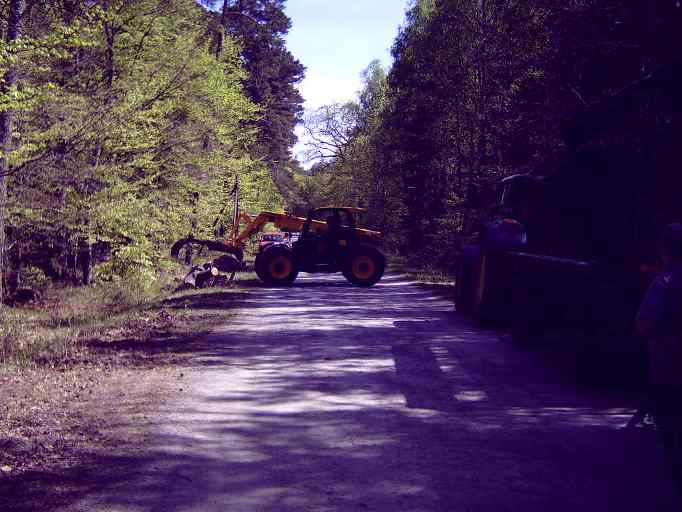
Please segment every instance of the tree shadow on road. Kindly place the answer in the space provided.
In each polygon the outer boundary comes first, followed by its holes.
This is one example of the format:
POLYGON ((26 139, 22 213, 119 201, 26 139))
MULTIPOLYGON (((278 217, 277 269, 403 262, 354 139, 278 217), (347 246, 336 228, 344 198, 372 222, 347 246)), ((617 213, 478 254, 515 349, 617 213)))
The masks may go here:
MULTIPOLYGON (((34 472, 10 490, 4 482, 5 510, 47 510, 61 504, 71 510, 186 511, 213 510, 283 512, 307 510, 476 511, 523 510, 534 511, 673 510, 672 490, 665 477, 661 455, 652 432, 618 430, 630 411, 629 397, 618 392, 580 390, 572 380, 499 333, 474 328, 453 314, 450 303, 390 275, 383 285, 360 292, 351 286, 302 286, 284 290, 260 289, 244 296, 238 322, 198 341, 190 365, 200 371, 194 392, 158 415, 156 434, 145 451, 117 449, 92 454, 79 466, 58 474, 34 472)), ((122 438, 131 426, 124 419, 119 427, 122 438)))

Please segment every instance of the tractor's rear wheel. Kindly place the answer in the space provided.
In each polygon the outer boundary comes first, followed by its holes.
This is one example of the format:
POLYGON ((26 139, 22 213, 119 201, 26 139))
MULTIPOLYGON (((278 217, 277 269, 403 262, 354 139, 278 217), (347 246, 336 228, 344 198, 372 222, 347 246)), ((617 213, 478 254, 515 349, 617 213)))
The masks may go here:
POLYGON ((256 257, 255 266, 256 273, 263 283, 272 286, 287 286, 292 284, 295 280, 298 274, 298 268, 290 250, 278 247, 267 250, 256 257))
POLYGON ((361 246, 357 250, 353 251, 346 267, 343 271, 343 274, 349 282, 357 286, 366 287, 374 285, 382 278, 385 269, 386 259, 384 255, 377 249, 371 246, 361 246))

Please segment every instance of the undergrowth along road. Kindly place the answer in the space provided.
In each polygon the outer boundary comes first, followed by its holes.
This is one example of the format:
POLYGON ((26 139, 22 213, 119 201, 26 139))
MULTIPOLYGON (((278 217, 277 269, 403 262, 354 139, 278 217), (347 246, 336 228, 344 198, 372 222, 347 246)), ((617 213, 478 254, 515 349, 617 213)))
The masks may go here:
POLYGON ((135 417, 139 432, 144 432, 149 419, 144 411, 154 408, 178 382, 194 343, 216 326, 229 322, 233 312, 232 306, 245 291, 238 287, 189 290, 176 293, 119 286, 53 290, 42 303, 21 308, 0 308, 0 337, 3 356, 0 360, 0 482, 7 484, 32 471, 56 471, 79 464, 93 450, 125 443, 108 432, 110 426, 120 422, 120 417, 135 417))

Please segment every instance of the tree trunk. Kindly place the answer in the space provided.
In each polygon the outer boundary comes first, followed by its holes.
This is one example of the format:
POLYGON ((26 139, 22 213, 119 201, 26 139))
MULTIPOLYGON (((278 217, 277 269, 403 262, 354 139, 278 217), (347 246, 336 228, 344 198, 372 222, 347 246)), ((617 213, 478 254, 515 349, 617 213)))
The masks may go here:
MULTIPOLYGON (((10 109, 0 113, 0 148, 4 154, 0 156, 0 305, 5 297, 5 291, 4 280, 6 268, 6 257, 5 253, 6 241, 6 220, 7 184, 6 179, 9 166, 6 156, 11 149, 13 113, 10 109)), ((20 36, 21 20, 23 8, 23 0, 10 0, 9 7, 7 30, 5 41, 10 42, 14 41, 20 36)), ((1 92, 6 93, 16 84, 16 68, 11 66, 5 74, 1 92)))
POLYGON ((227 18, 227 15, 229 7, 229 1, 227 0, 223 0, 223 4, 221 14, 221 18, 220 23, 223 28, 225 27, 227 18))
POLYGON ((236 178, 235 193, 235 199, 233 221, 233 238, 237 238, 239 235, 239 227, 240 205, 240 180, 238 174, 236 178))
MULTIPOLYGON (((82 275, 81 284, 87 286, 93 283, 93 248, 90 240, 91 236, 91 221, 89 211, 85 211, 85 220, 84 220, 87 233, 88 236, 82 238, 78 245, 84 245, 84 250, 77 246, 76 253, 76 257, 80 262, 82 275)), ((105 66, 106 87, 108 93, 107 102, 111 102, 112 98, 113 84, 115 76, 115 53, 116 33, 115 28, 108 21, 104 25, 104 34, 106 39, 105 66)), ((101 140, 96 146, 92 162, 92 178, 95 179, 103 149, 101 140)), ((90 192, 90 186, 86 183, 83 192, 85 196, 89 196, 90 192)), ((109 11, 110 6, 108 0, 104 4, 104 10, 109 11)))
MULTIPOLYGON (((82 284, 86 286, 92 284, 93 278, 93 250, 91 240, 92 236, 92 221, 89 210, 85 211, 85 224, 87 235, 84 239, 85 250, 81 252, 82 284)), ((96 172, 99 166, 100 160, 102 153, 102 143, 98 142, 95 150, 95 154, 92 163, 92 169, 93 179, 96 179, 96 172)), ((90 196, 90 187, 86 183, 84 192, 86 196, 90 196)), ((111 94, 111 87, 109 91, 111 94)))
POLYGON ((72 253, 70 256, 71 262, 70 275, 71 281, 74 286, 78 286, 81 282, 78 270, 79 256, 79 252, 78 241, 75 241, 72 246, 72 253))
POLYGON ((85 248, 81 255, 82 284, 86 286, 92 284, 92 278, 93 274, 92 269, 93 257, 92 244, 86 240, 85 244, 85 248))
POLYGON ((225 36, 227 19, 229 6, 229 0, 223 0, 220 22, 220 26, 216 37, 217 39, 215 43, 215 55, 216 59, 218 59, 222 51, 225 36))

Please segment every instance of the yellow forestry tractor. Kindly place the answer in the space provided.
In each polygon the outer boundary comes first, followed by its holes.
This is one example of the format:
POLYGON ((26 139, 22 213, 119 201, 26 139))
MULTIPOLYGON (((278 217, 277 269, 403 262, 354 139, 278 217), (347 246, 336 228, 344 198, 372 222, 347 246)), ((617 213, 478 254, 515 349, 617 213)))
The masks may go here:
POLYGON ((292 284, 300 271, 311 273, 330 273, 341 272, 349 282, 357 286, 368 287, 377 283, 383 275, 387 259, 379 248, 383 237, 381 232, 356 227, 356 217, 365 209, 350 207, 325 207, 311 210, 306 218, 284 213, 277 213, 264 211, 253 217, 244 212, 236 212, 234 226, 224 241, 200 240, 190 237, 179 240, 172 246, 171 255, 178 260, 184 248, 185 256, 195 248, 225 253, 211 262, 192 270, 185 281, 201 288, 219 273, 233 273, 245 269, 244 258, 244 249, 253 236, 262 231, 265 226, 270 223, 285 233, 299 233, 298 240, 291 237, 281 242, 261 244, 254 265, 255 272, 263 283, 272 286, 287 286, 292 284))

